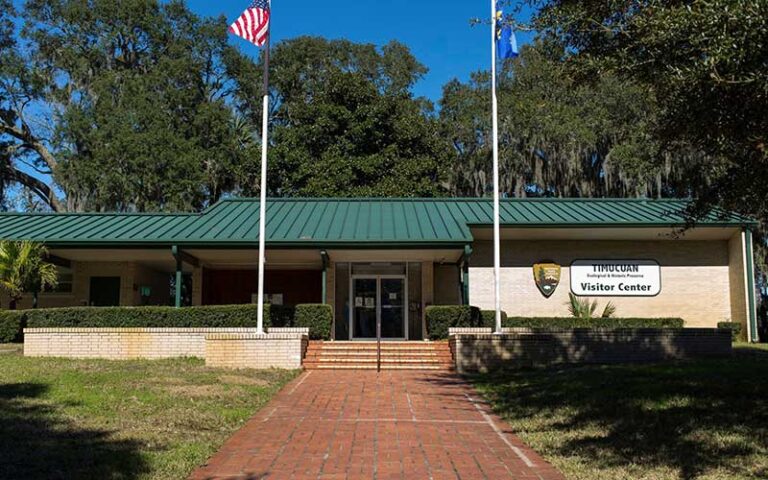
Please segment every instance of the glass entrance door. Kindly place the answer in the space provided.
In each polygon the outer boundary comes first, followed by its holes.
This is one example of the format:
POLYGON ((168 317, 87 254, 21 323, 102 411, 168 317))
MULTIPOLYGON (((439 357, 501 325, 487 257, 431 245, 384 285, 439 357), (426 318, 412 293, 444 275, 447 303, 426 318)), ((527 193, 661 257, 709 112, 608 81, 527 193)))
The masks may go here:
POLYGON ((381 276, 360 277, 356 276, 352 278, 352 294, 353 302, 351 306, 351 330, 354 339, 377 339, 377 323, 381 322, 381 339, 406 339, 406 282, 405 277, 381 276))
POLYGON ((352 330, 354 338, 377 338, 376 330, 378 309, 378 297, 377 278, 353 278, 353 300, 352 330))
POLYGON ((380 291, 381 305, 379 314, 381 319, 381 334, 382 338, 405 338, 405 281, 403 278, 380 278, 380 291))

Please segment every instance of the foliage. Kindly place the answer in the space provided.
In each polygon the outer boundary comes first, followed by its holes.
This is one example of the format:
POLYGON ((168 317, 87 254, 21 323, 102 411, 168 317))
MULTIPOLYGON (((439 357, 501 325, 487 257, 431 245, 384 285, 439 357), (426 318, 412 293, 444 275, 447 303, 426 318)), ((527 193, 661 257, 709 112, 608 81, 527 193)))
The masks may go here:
POLYGON ((742 339, 742 324, 737 322, 732 322, 729 321, 725 322, 718 322, 717 327, 721 329, 726 329, 731 331, 733 340, 737 341, 742 339))
POLYGON ((719 0, 688 2, 670 2, 658 0, 615 0, 604 2, 578 2, 570 0, 528 0, 538 10, 532 26, 552 41, 558 42, 568 53, 566 62, 577 75, 589 81, 609 75, 617 75, 639 85, 652 94, 662 108, 658 109, 652 136, 665 148, 683 143, 705 154, 709 160, 701 164, 700 173, 688 179, 689 188, 698 194, 698 205, 691 212, 694 219, 717 206, 758 217, 765 226, 768 221, 768 132, 768 71, 765 67, 768 61, 768 1, 719 0))
MULTIPOLYGON (((255 328, 257 324, 257 305, 198 306, 178 308, 161 306, 129 307, 107 307, 103 308, 83 307, 27 310, 19 313, 29 328, 70 328, 74 327, 89 328, 255 328)), ((329 340, 333 319, 332 311, 329 305, 304 304, 295 307, 273 306, 265 306, 264 327, 310 327, 310 338, 329 340)))
MULTIPOLYGON (((424 99, 412 97, 411 88, 427 71, 403 44, 392 42, 379 49, 369 44, 356 44, 346 40, 329 40, 313 37, 301 37, 276 44, 272 53, 272 72, 270 80, 276 106, 273 115, 273 172, 270 178, 272 192, 284 196, 328 197, 397 196, 406 197, 439 195, 441 145, 434 120, 430 117, 431 105, 424 99)), ((250 112, 254 123, 260 114, 260 108, 250 112)))
POLYGON ((295 318, 292 326, 298 328, 309 328, 309 338, 312 340, 330 340, 333 323, 333 311, 331 305, 321 304, 304 304, 295 306, 295 318))
POLYGON ((206 367, 201 359, 179 359, 156 361, 132 361, 74 360, 24 357, 20 353, 0 354, 0 383, 3 387, 0 403, 0 447, 3 452, 0 462, 3 478, 27 480, 60 478, 79 479, 172 480, 186 478, 216 452, 230 436, 261 408, 265 406, 299 372, 279 370, 231 370, 206 367))
MULTIPOLYGON (((481 326, 484 327, 495 328, 495 310, 483 310, 480 312, 481 316, 481 326)), ((506 311, 501 311, 502 326, 504 325, 508 318, 506 311)))
MULTIPOLYGON (((68 328, 72 327, 93 328, 238 328, 257 327, 257 305, 232 305, 230 306, 200 306, 179 308, 159 306, 133 307, 106 307, 102 308, 84 307, 26 310, 24 314, 28 328, 68 328)), ((270 326, 269 315, 270 309, 265 307, 265 327, 270 326)))
POLYGON ((684 320, 680 318, 608 318, 604 317, 592 318, 562 317, 509 317, 503 323, 503 327, 514 328, 555 329, 592 328, 614 329, 619 328, 625 329, 664 328, 680 329, 684 327, 684 320))
POLYGON ((48 253, 47 249, 41 244, 28 241, 0 241, 0 288, 6 291, 10 299, 11 309, 15 309, 17 303, 24 293, 32 293, 36 295, 45 289, 56 287, 58 275, 56 267, 45 260, 48 253))
POLYGON ((239 187, 241 169, 255 157, 248 127, 238 122, 238 116, 229 103, 238 92, 232 90, 233 71, 241 71, 246 58, 228 45, 225 19, 199 19, 180 1, 134 0, 117 2, 113 0, 29 0, 23 10, 24 27, 18 44, 3 48, 0 69, 0 152, 4 152, 6 179, 30 187, 55 210, 89 211, 98 210, 140 211, 161 210, 197 210, 239 187), (67 198, 58 200, 54 186, 25 174, 24 164, 30 164, 44 179, 52 176, 67 198))
MULTIPOLYGON (((594 318, 594 315, 598 308, 598 304, 596 300, 592 301, 586 298, 582 299, 569 292, 569 300, 567 304, 569 312, 573 317, 581 319, 589 319, 594 318)), ((616 307, 612 302, 608 302, 605 307, 601 315, 601 318, 609 318, 615 315, 616 311, 616 307)))
POLYGON ((19 311, 0 310, 0 343, 8 343, 20 341, 22 338, 22 331, 24 327, 23 323, 24 317, 23 313, 19 311))
POLYGON ((428 306, 425 311, 425 315, 429 339, 436 340, 448 338, 449 328, 464 327, 478 327, 482 326, 482 320, 480 310, 476 307, 461 305, 452 305, 448 306, 428 306))
MULTIPOLYGON (((523 48, 519 58, 502 66, 498 92, 500 132, 501 191, 509 196, 520 197, 534 196, 589 197, 686 196, 691 193, 685 186, 701 156, 680 146, 672 152, 662 150, 651 134, 659 108, 651 94, 642 86, 614 75, 604 75, 590 83, 581 82, 563 63, 564 50, 556 44, 542 40, 523 48)), ((491 149, 490 75, 486 72, 477 72, 467 84, 454 80, 445 86, 441 102, 440 119, 442 135, 451 142, 453 154, 449 185, 450 194, 461 196, 484 196, 492 179, 491 149)))

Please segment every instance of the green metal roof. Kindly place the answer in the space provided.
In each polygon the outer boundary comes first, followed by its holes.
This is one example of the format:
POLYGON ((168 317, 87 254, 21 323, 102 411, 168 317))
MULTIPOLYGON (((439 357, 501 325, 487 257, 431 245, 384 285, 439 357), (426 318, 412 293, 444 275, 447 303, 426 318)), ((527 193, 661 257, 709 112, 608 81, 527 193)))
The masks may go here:
MULTIPOLYGON (((472 241, 471 227, 492 227, 493 203, 487 199, 269 199, 267 206, 267 241, 272 246, 339 246, 343 245, 374 246, 462 245, 472 241)), ((0 239, 26 239, 43 242, 53 246, 139 246, 162 245, 202 246, 251 245, 258 241, 259 200, 254 199, 231 199, 221 201, 199 214, 32 214, 10 213, 0 214, 0 239)), ((686 201, 669 200, 562 199, 506 199, 501 201, 501 224, 510 227, 592 227, 678 227, 686 224, 683 212, 686 201)), ((721 212, 715 212, 699 223, 699 227, 745 226, 755 223, 746 218, 721 212)))

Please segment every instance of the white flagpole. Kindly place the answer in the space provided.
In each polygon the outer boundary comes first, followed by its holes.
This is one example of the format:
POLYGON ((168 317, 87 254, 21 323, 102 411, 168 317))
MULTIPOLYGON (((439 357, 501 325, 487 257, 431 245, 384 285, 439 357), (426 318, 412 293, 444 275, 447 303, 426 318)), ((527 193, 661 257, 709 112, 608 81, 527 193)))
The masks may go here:
MULTIPOLYGON (((269 75, 270 39, 272 32, 268 32, 265 49, 263 112, 262 129, 262 150, 261 163, 260 196, 259 239, 258 291, 257 322, 257 334, 264 334, 264 283, 266 228, 267 161, 268 143, 269 75)), ((272 25, 269 26, 271 31, 272 25)))
POLYGON ((496 52, 497 30, 497 17, 496 0, 491 0, 492 22, 491 36, 492 40, 492 67, 491 72, 492 76, 491 83, 492 81, 493 149, 493 164, 494 214, 494 278, 495 312, 495 333, 500 334, 502 330, 500 298, 500 217, 499 168, 498 139, 498 106, 496 88, 497 79, 496 74, 496 52))

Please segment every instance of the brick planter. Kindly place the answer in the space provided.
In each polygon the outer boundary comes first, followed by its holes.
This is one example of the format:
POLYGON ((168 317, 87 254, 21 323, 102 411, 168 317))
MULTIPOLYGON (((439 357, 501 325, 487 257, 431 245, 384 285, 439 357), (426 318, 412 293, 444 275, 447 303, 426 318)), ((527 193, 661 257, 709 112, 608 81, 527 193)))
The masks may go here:
POLYGON ((208 365, 238 368, 300 368, 308 336, 308 329, 271 329, 266 335, 256 335, 256 329, 246 328, 44 328, 40 329, 24 329, 24 356, 119 360, 191 357, 205 358, 208 365))
POLYGON ((504 368, 515 368, 556 364, 604 364, 661 361, 700 357, 721 357, 730 355, 732 350, 730 331, 714 329, 555 329, 551 330, 522 328, 504 329, 502 334, 493 334, 490 328, 450 329, 450 341, 458 372, 486 372, 504 368))
POLYGON ((213 367, 234 368, 250 368, 265 369, 269 368, 298 369, 302 367, 302 361, 307 348, 308 340, 308 329, 273 329, 269 334, 259 335, 252 333, 217 333, 207 335, 205 340, 206 356, 206 365, 213 367))

